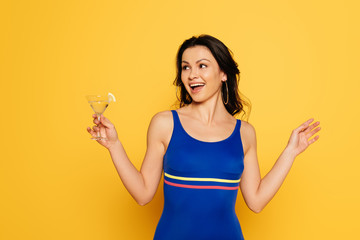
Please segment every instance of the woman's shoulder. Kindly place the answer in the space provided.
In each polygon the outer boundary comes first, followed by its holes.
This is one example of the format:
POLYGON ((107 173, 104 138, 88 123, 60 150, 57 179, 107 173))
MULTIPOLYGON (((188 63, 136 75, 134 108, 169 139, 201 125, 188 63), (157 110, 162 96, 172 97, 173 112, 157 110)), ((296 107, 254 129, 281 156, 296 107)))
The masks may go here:
POLYGON ((240 132, 243 144, 245 154, 252 144, 256 144, 256 132, 254 126, 250 123, 246 121, 241 120, 241 125, 240 132))
POLYGON ((168 141, 171 136, 173 129, 173 121, 172 112, 170 111, 163 111, 155 114, 152 118, 149 127, 149 134, 151 135, 155 134, 157 138, 164 142, 165 143, 168 141))
POLYGON ((151 128, 155 128, 158 130, 166 131, 171 129, 172 131, 173 125, 173 121, 172 112, 168 110, 166 111, 162 111, 157 113, 153 116, 151 120, 150 125, 151 128))
POLYGON ((172 122, 172 112, 169 110, 165 110, 167 111, 162 111, 157 113, 152 117, 152 121, 153 121, 166 124, 168 122, 171 120, 172 122))
POLYGON ((241 122, 241 129, 244 133, 251 134, 255 133, 255 130, 254 126, 250 123, 246 121, 242 120, 240 120, 241 122))

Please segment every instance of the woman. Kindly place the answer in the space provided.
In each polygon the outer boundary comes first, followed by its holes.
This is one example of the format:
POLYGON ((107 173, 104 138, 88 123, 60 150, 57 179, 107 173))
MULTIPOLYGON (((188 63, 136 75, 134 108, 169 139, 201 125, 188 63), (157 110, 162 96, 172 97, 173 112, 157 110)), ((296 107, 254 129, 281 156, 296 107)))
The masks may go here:
POLYGON ((126 188, 139 205, 145 205, 153 199, 164 170, 164 209, 153 239, 243 239, 241 228, 235 213, 235 203, 239 186, 247 205, 252 211, 259 213, 273 197, 280 187, 289 171, 296 156, 317 140, 319 136, 309 139, 320 130, 319 122, 313 123, 313 119, 309 119, 294 130, 286 147, 271 170, 265 177, 261 179, 258 162, 255 129, 250 123, 233 118, 235 114, 243 112, 243 102, 238 93, 239 70, 228 49, 220 40, 208 35, 203 35, 185 40, 177 53, 177 76, 174 82, 180 92, 180 109, 158 113, 152 118, 148 131, 147 150, 140 172, 135 168, 128 158, 117 135, 114 125, 102 115, 100 121, 93 114, 95 126, 87 131, 94 137, 99 131, 107 140, 97 141, 108 149, 118 173, 126 188))

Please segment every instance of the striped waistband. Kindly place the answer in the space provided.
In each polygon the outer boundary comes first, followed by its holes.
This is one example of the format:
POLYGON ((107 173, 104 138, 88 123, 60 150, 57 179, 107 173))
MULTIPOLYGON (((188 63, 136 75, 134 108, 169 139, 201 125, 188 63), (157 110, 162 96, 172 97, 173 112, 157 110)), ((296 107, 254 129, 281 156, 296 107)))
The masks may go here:
POLYGON ((172 186, 184 188, 201 189, 212 189, 233 190, 237 190, 239 186, 240 179, 233 179, 211 178, 206 178, 188 177, 176 176, 169 174, 165 172, 164 175, 164 183, 172 186))

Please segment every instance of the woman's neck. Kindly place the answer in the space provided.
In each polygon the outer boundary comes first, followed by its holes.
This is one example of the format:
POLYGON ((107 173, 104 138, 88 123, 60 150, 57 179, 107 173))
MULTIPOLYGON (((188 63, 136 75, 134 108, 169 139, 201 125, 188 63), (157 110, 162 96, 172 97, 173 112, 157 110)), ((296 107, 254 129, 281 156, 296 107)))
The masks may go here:
POLYGON ((190 109, 188 109, 192 116, 198 119, 205 124, 209 126, 214 122, 221 121, 225 118, 232 117, 227 111, 222 100, 221 93, 220 93, 211 98, 204 102, 199 103, 193 102, 187 107, 190 109))

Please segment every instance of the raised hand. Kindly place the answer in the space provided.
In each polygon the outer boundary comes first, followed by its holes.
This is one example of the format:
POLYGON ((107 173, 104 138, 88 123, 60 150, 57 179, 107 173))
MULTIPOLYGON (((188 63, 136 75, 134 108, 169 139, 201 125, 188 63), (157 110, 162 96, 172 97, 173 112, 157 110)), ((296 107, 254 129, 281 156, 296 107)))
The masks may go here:
POLYGON ((101 136, 101 137, 106 138, 101 140, 97 140, 98 143, 105 147, 109 149, 112 146, 118 141, 119 141, 118 137, 117 132, 114 125, 105 117, 102 114, 100 117, 100 122, 98 119, 96 114, 91 115, 94 119, 93 121, 95 125, 94 125, 92 129, 89 127, 87 127, 87 131, 94 137, 96 137, 98 132, 100 132, 101 136))
POLYGON ((319 139, 319 135, 316 136, 310 140, 308 139, 310 138, 315 134, 320 131, 321 128, 316 126, 318 126, 321 122, 316 122, 311 125, 310 124, 314 119, 312 118, 300 125, 298 128, 294 129, 291 135, 287 146, 295 155, 296 156, 298 155, 307 149, 307 147, 319 139), (314 129, 315 127, 318 128, 314 129))

